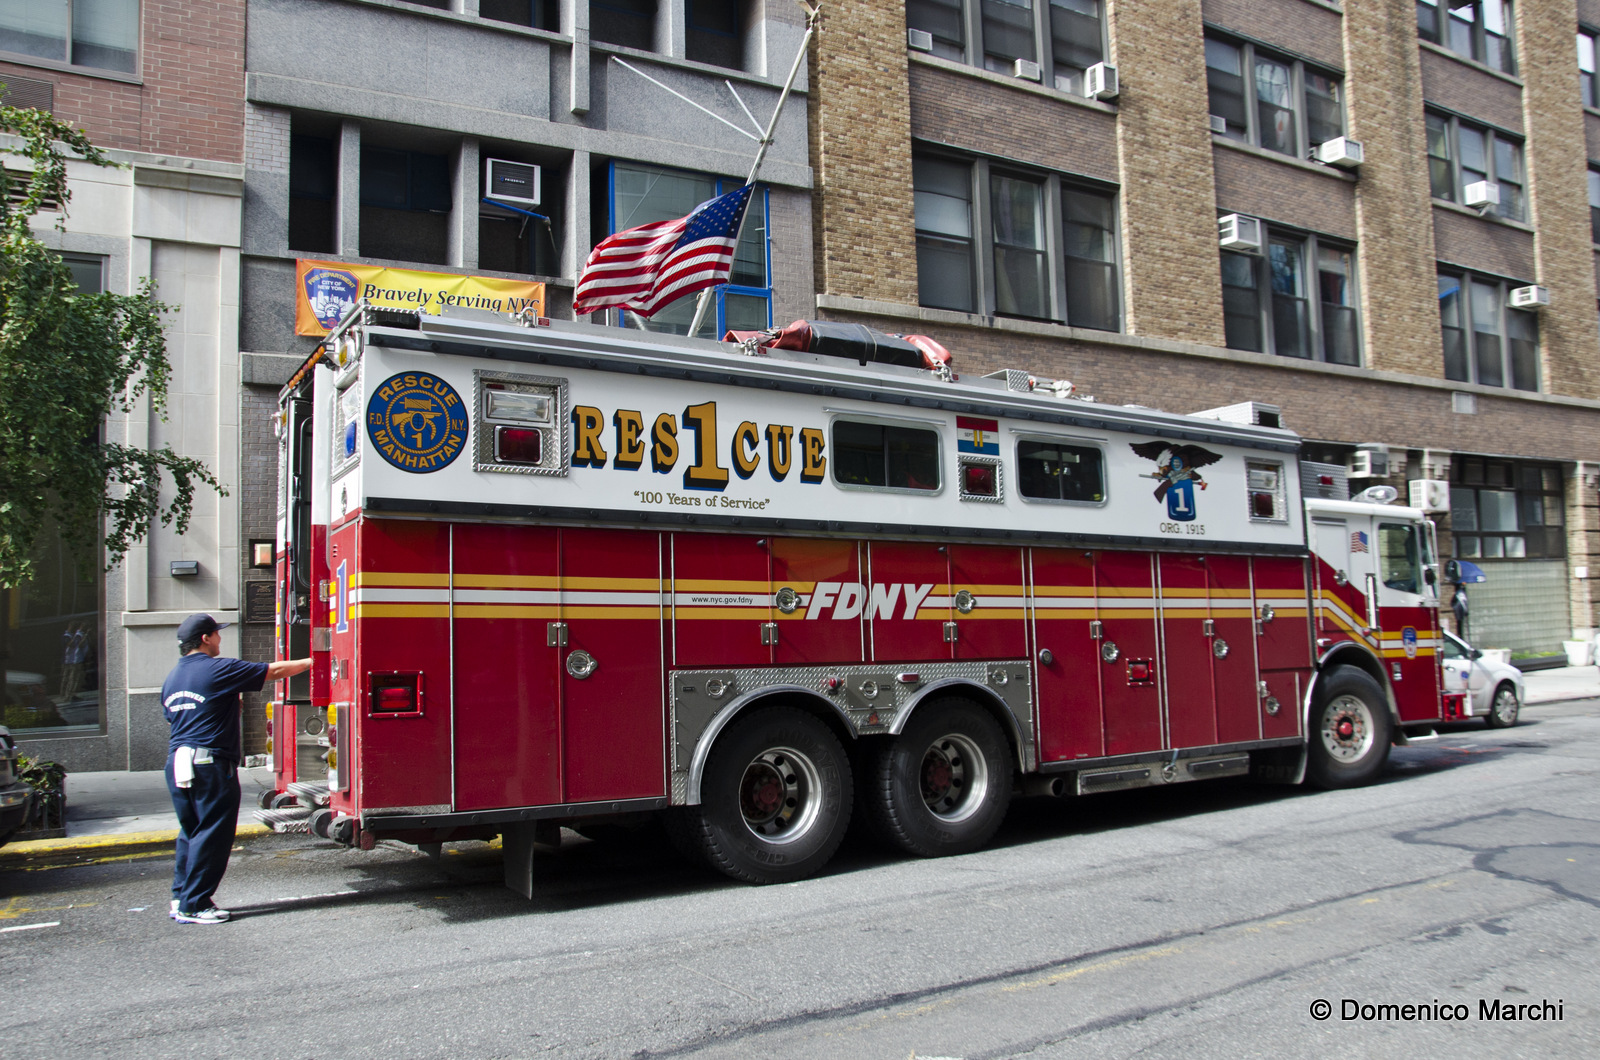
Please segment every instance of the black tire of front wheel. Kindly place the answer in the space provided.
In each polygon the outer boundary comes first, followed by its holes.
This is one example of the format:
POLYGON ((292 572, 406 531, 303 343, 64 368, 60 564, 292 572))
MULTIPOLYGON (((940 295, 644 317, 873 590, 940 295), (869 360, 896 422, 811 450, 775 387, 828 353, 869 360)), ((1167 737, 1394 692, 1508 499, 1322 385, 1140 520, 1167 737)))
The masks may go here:
POLYGON ((1520 711, 1520 705, 1515 688, 1510 682, 1503 682, 1497 687, 1486 716, 1487 726, 1491 728, 1508 728, 1514 726, 1517 722, 1520 711))
POLYGON ((1321 683, 1308 723, 1307 780, 1315 786, 1327 789, 1354 787, 1372 782, 1380 773, 1390 753, 1392 725, 1386 698, 1376 680, 1363 671, 1350 667, 1340 667, 1329 673, 1321 683), (1341 739, 1338 733, 1339 723, 1350 721, 1355 731, 1350 738, 1341 739))
POLYGON ((765 708, 734 722, 717 740, 707 760, 701 783, 701 805, 683 810, 674 822, 680 843, 696 849, 712 867, 733 878, 759 884, 791 882, 817 873, 833 855, 846 835, 853 802, 853 788, 848 758, 838 739, 814 716, 790 707, 765 708), (788 834, 760 831, 775 825, 752 824, 747 809, 761 773, 771 774, 777 789, 788 778, 792 829, 788 834))
POLYGON ((872 816, 875 830, 905 852, 922 857, 950 856, 971 852, 987 843, 1003 821, 1011 796, 1013 778, 1008 744, 998 724, 988 713, 964 699, 942 699, 919 707, 902 733, 876 755, 865 812, 872 816), (930 763, 948 771, 947 759, 962 745, 979 760, 959 763, 964 778, 976 781, 961 793, 960 800, 932 806, 925 794, 925 777, 930 763))

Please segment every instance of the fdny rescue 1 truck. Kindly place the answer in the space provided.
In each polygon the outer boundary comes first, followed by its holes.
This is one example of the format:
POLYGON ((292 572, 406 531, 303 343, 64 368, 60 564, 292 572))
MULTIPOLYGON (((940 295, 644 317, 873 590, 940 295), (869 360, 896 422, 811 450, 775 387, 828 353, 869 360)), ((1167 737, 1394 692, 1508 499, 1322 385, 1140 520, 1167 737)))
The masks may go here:
POLYGON ((533 852, 575 829, 662 814, 676 838, 725 873, 750 882, 790 881, 818 871, 836 850, 854 813, 888 843, 920 857, 973 851, 996 832, 1014 792, 1072 796, 1238 775, 1340 788, 1374 779, 1393 745, 1471 710, 1442 686, 1434 530, 1419 510, 1346 497, 1342 469, 1307 463, 1270 406, 1247 404, 1190 416, 1101 403, 1017 371, 958 378, 938 344, 837 324, 801 324, 728 343, 456 309, 438 317, 378 309, 360 303, 281 391, 276 643, 278 658, 313 657, 311 673, 273 687, 269 747, 277 782, 260 815, 271 824, 365 848, 386 837, 420 845, 502 836, 508 885, 530 894, 533 852))

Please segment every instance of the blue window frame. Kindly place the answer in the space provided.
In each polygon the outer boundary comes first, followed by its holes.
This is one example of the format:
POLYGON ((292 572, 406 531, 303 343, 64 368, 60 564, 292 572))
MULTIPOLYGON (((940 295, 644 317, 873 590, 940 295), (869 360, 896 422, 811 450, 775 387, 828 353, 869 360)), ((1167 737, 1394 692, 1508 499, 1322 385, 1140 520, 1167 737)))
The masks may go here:
MULTIPOLYGON (((741 180, 627 162, 611 162, 608 174, 609 233, 645 224, 683 217, 701 203, 739 188, 741 180)), ((749 207, 729 283, 714 290, 714 314, 708 311, 697 335, 718 339, 729 330, 762 330, 771 326, 771 259, 769 229, 769 190, 759 185, 749 207)), ((699 297, 699 292, 683 297, 648 319, 620 310, 607 310, 607 319, 613 325, 686 335, 699 297)))

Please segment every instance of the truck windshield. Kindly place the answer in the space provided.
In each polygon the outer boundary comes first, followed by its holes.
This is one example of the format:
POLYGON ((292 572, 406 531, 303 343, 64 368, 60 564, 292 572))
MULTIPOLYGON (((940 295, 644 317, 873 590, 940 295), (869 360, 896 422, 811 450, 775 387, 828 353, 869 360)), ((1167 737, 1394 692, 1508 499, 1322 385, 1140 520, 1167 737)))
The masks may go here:
POLYGON ((1421 594, 1421 560, 1418 529, 1415 524, 1380 523, 1379 528, 1379 553, 1384 584, 1390 588, 1414 594, 1421 594))

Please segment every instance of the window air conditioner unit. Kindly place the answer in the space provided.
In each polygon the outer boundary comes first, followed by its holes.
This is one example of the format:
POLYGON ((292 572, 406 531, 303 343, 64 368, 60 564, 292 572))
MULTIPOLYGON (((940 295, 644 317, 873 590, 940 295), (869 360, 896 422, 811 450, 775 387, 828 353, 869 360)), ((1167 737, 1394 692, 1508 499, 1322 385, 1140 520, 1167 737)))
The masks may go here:
POLYGON ((1041 80, 1042 74, 1042 69, 1039 63, 1034 61, 1019 58, 1014 60, 1013 67, 1013 77, 1037 82, 1041 80))
POLYGON ((1347 465, 1347 478, 1380 478, 1387 477, 1389 470, 1389 455, 1387 449, 1383 447, 1359 448, 1350 456, 1347 465))
POLYGON ((1408 502, 1410 507, 1417 508, 1427 512, 1444 512, 1449 510, 1449 483, 1443 480, 1421 479, 1408 482, 1408 502))
POLYGON ((1085 73, 1085 95, 1091 98, 1104 101, 1116 98, 1119 93, 1119 81, 1116 68, 1103 62, 1090 66, 1085 73))
POLYGON ((1345 168, 1354 168, 1360 166, 1364 160, 1364 152, 1362 143, 1345 137, 1339 137, 1322 143, 1315 148, 1314 156, 1317 161, 1327 165, 1345 168))
POLYGON ((931 52, 933 47, 933 40, 931 32, 924 30, 912 28, 908 28, 907 33, 908 47, 912 50, 924 52, 931 52))
POLYGON ((1215 114, 1209 116, 1210 129, 1212 133, 1226 134, 1227 130, 1227 122, 1225 118, 1215 114))
POLYGON ((1509 293, 1508 304, 1511 308, 1524 309, 1536 309, 1546 307, 1550 304, 1548 288, 1536 285, 1530 285, 1512 289, 1509 293))
POLYGON ((485 197, 498 201, 534 205, 539 205, 541 190, 541 172, 539 166, 498 159, 485 159, 485 197))
POLYGON ((1262 246, 1261 225, 1257 218, 1239 214, 1229 214, 1218 218, 1219 244, 1222 248, 1238 251, 1259 252, 1262 246))
POLYGON ((1501 199, 1499 187, 1496 183, 1485 181, 1480 181, 1466 186, 1464 190, 1464 204, 1469 207, 1484 210, 1496 207, 1500 204, 1501 199))

